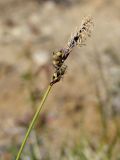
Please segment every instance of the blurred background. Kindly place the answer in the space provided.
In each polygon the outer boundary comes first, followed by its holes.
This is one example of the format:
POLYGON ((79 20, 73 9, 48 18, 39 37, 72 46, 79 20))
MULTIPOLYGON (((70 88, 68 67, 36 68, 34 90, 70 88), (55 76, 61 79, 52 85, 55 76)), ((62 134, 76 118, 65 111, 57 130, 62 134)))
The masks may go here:
POLYGON ((76 27, 80 25, 83 17, 88 15, 92 15, 94 20, 94 29, 91 38, 86 42, 86 46, 79 48, 75 48, 67 60, 68 67, 67 72, 60 83, 54 85, 40 116, 35 128, 32 132, 27 144, 22 155, 21 160, 120 160, 120 43, 120 0, 4 0, 0 0, 0 160, 14 160, 28 126, 39 102, 50 81, 53 72, 51 56, 52 58, 52 52, 64 47, 76 27))

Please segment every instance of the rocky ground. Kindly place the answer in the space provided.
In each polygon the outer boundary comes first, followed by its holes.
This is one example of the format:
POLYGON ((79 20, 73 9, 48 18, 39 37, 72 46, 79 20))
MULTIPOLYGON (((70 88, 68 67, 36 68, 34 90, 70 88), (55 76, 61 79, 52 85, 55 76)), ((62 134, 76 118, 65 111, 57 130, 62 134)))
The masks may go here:
MULTIPOLYGON (((119 52, 120 30, 120 3, 118 0, 114 1, 110 0, 72 1, 42 1, 28 0, 24 1, 18 0, 0 0, 0 91, 0 154, 3 160, 11 160, 14 154, 12 150, 16 150, 16 146, 20 144, 25 132, 25 129, 28 125, 38 102, 49 83, 52 72, 51 62, 52 52, 63 47, 77 26, 79 26, 83 17, 87 15, 92 15, 94 20, 94 29, 91 38, 87 41, 87 45, 81 48, 74 49, 67 62, 68 67, 67 72, 61 82, 53 87, 52 91, 49 96, 45 105, 35 132, 39 135, 40 145, 36 150, 41 149, 41 155, 38 154, 39 159, 47 159, 48 150, 52 160, 69 159, 73 155, 71 151, 75 144, 85 143, 84 154, 91 159, 107 159, 104 154, 107 154, 105 147, 112 148, 107 146, 109 144, 114 147, 112 154, 117 155, 112 160, 116 160, 120 158, 119 151, 119 140, 117 132, 119 129, 120 97, 120 56, 119 52), (100 151, 97 150, 103 134, 105 146, 100 151), (65 151, 64 156, 60 158, 63 149, 65 151), (107 127, 105 126, 107 122, 107 127)), ((35 144, 34 132, 30 140, 29 144, 35 144)), ((78 160, 82 157, 78 154, 78 160)), ((27 157, 22 158, 27 160, 27 157)))

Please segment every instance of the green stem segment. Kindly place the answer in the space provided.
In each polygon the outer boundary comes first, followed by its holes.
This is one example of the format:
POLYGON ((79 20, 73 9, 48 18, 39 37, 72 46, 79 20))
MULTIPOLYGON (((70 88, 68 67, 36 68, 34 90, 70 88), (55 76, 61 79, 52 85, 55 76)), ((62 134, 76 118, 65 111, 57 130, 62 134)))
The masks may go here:
POLYGON ((39 116, 39 114, 41 111, 43 106, 50 91, 52 87, 52 85, 49 85, 48 88, 45 93, 39 106, 38 107, 38 108, 30 124, 24 139, 23 140, 23 141, 20 148, 16 158, 16 160, 19 160, 23 150, 26 144, 28 138, 35 124, 35 123, 37 120, 39 116))

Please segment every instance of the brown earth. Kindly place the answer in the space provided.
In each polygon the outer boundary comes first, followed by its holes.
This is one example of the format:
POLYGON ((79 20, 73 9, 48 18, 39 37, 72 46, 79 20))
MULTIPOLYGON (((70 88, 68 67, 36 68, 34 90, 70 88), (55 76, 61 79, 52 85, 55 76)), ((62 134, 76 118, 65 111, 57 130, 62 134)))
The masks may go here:
MULTIPOLYGON (((50 58, 53 51, 63 47, 76 27, 80 24, 83 16, 92 15, 94 20, 94 29, 91 38, 87 41, 87 45, 81 48, 76 48, 70 56, 67 62, 68 68, 66 73, 62 81, 54 86, 48 98, 42 113, 41 116, 44 123, 40 125, 45 126, 49 131, 49 133, 45 133, 44 129, 38 125, 41 129, 40 131, 41 137, 47 136, 48 144, 52 140, 54 148, 62 144, 66 138, 71 140, 77 141, 80 136, 92 137, 94 135, 93 139, 97 139, 101 134, 102 130, 96 90, 99 86, 99 91, 103 101, 107 97, 106 86, 110 92, 115 90, 117 87, 117 92, 119 92, 120 88, 118 87, 120 74, 120 56, 119 52, 120 30, 120 2, 116 0, 105 1, 101 0, 82 1, 70 6, 58 5, 51 1, 48 1, 42 4, 32 0, 28 1, 12 0, 0 1, 0 92, 0 146, 6 146, 12 143, 13 139, 20 142, 24 132, 26 131, 19 124, 24 123, 28 125, 31 118, 32 112, 31 103, 29 99, 29 90, 31 86, 28 86, 21 77, 27 70, 31 69, 33 71, 39 67, 43 69, 36 78, 32 88, 36 87, 40 89, 41 95, 47 87, 50 77, 49 73, 44 68, 49 68, 51 62, 50 58), (43 53, 47 55, 47 60, 41 64, 38 65, 38 61, 34 58, 36 53, 43 55, 43 53), (98 65, 100 58, 102 62, 102 69, 100 69, 98 65), (101 70, 105 78, 105 84, 101 76, 101 70), (32 55, 32 59, 24 56, 29 56, 30 53, 32 55)), ((108 122, 108 137, 114 138, 115 133, 115 125, 109 115, 108 122)), ((114 97, 112 97, 112 102, 114 102, 114 97)))

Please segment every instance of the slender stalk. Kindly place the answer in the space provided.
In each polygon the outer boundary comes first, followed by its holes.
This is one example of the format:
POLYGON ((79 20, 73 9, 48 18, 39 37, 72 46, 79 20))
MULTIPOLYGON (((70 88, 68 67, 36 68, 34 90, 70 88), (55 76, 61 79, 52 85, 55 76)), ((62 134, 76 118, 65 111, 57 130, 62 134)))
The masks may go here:
POLYGON ((28 138, 34 126, 36 121, 37 121, 39 114, 41 111, 45 102, 48 95, 49 94, 52 87, 52 85, 49 85, 48 88, 45 93, 39 106, 38 107, 38 108, 30 124, 26 134, 24 138, 18 153, 16 159, 17 160, 19 160, 22 152, 26 144, 28 138))
POLYGON ((37 121, 39 114, 40 113, 44 103, 45 102, 48 95, 52 87, 55 83, 59 82, 65 73, 67 67, 64 63, 66 59, 67 59, 73 48, 77 46, 81 46, 84 45, 85 42, 87 37, 89 37, 91 34, 93 23, 92 19, 91 17, 87 17, 82 21, 82 25, 80 27, 74 34, 70 39, 65 47, 54 53, 53 54, 53 65, 55 70, 52 77, 50 84, 48 87, 47 91, 46 91, 40 104, 31 122, 21 146, 17 156, 16 159, 17 160, 19 160, 25 145, 30 134, 34 126, 36 121, 37 121))

